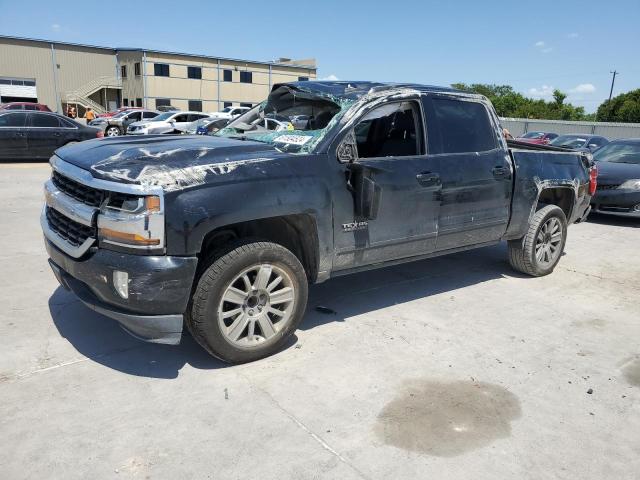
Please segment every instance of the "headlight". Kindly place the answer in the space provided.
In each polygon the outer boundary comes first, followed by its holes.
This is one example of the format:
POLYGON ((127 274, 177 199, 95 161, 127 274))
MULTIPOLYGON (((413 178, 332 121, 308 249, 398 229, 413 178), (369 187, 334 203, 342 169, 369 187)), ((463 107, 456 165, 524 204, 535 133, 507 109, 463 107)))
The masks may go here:
POLYGON ((621 189, 629 189, 640 190, 640 179, 632 179, 624 182, 617 188, 621 189))
POLYGON ((163 198, 159 196, 141 196, 114 192, 110 192, 107 200, 103 206, 98 216, 98 238, 101 246, 113 245, 118 247, 151 252, 161 252, 164 248, 164 211, 163 198))

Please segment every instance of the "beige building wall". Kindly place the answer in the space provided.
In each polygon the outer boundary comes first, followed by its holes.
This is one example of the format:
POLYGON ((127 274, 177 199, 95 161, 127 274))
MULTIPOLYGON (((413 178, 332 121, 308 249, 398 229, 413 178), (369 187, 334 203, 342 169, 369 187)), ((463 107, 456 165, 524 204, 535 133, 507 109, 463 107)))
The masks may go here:
POLYGON ((144 87, 143 82, 144 78, 143 63, 143 55, 141 51, 117 51, 117 60, 120 75, 122 71, 122 66, 126 66, 126 77, 121 77, 122 85, 122 104, 124 107, 126 98, 126 106, 135 106, 137 98, 143 103, 144 95, 144 87), (140 75, 135 75, 135 63, 140 63, 140 75))

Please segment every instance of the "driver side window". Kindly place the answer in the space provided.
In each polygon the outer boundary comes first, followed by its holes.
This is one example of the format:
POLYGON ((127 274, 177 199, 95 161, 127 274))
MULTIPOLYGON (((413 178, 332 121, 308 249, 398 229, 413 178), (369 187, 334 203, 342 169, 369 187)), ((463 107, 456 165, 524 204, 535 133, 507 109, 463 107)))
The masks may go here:
POLYGON ((420 111, 416 103, 412 101, 391 103, 378 107, 366 114, 354 128, 354 133, 356 138, 358 157, 363 158, 398 157, 419 155, 423 153, 421 138, 422 134, 420 111))

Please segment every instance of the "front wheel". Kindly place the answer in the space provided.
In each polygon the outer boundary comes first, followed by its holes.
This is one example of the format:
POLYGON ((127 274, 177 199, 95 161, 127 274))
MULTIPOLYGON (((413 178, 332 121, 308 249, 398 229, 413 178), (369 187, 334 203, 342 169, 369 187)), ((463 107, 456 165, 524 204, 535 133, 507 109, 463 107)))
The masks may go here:
POLYGON ((200 277, 192 299, 192 305, 186 319, 186 323, 194 338, 208 351, 217 358, 230 363, 241 363, 256 360, 270 355, 281 349, 302 319, 306 306, 308 285, 304 269, 297 257, 283 246, 270 242, 245 241, 235 244, 217 254, 200 277))
POLYGON ((115 126, 109 126, 105 131, 105 136, 110 137, 116 137, 121 135, 121 131, 119 127, 115 126))
POLYGON ((567 234, 567 222, 566 217, 562 209, 555 205, 547 205, 537 211, 533 217, 526 235, 520 239, 509 241, 508 245, 509 251, 509 262, 514 269, 532 276, 543 276, 551 273, 559 261, 565 246, 567 234))

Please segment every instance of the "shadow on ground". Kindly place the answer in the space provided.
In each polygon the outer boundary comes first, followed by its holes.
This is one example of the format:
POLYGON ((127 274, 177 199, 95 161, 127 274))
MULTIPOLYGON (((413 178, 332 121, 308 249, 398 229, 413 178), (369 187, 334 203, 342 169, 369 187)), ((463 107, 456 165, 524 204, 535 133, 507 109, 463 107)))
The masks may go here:
POLYGON ((591 213, 588 217, 588 222, 597 224, 614 226, 636 228, 640 228, 640 218, 636 218, 626 217, 611 215, 591 213))
MULTIPOLYGON (((503 244, 477 250, 336 278, 311 288, 307 311, 300 327, 305 331, 330 322, 343 321, 351 317, 420 298, 451 291, 506 276, 521 276, 511 270, 506 260, 506 248, 503 244), (336 312, 328 314, 314 310, 319 304, 336 312)), ((215 369, 228 366, 209 355, 186 333, 179 346, 148 344, 135 339, 122 330, 116 322, 87 308, 72 294, 59 287, 49 299, 49 308, 54 322, 61 335, 65 338, 82 354, 100 364, 131 375, 170 379, 177 377, 181 368, 187 364, 199 369, 215 369)), ((286 348, 292 347, 296 341, 295 336, 286 348)))

